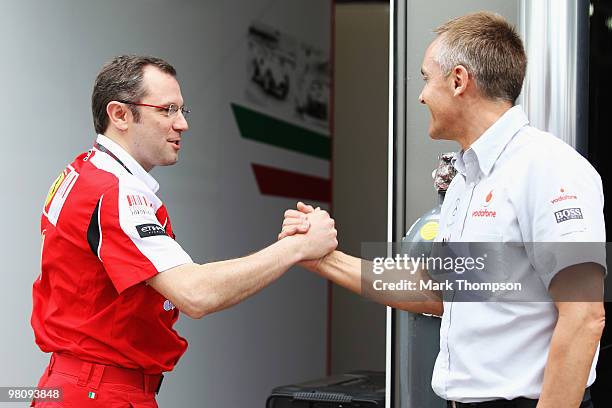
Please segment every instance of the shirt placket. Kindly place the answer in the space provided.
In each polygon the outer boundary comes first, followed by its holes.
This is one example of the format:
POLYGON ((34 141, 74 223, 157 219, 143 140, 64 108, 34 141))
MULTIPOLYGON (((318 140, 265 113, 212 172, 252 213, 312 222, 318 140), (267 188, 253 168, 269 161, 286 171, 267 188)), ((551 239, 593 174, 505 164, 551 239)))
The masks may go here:
POLYGON ((473 200, 474 192, 479 180, 478 175, 479 173, 479 169, 477 161, 473 159, 466 162, 466 188, 462 195, 462 200, 464 205, 462 207, 462 220, 458 234, 459 239, 462 239, 465 229, 465 227, 470 210, 472 201, 473 200))
MULTIPOLYGON (((465 166, 465 186, 464 191, 459 194, 459 206, 457 215, 460 222, 456 222, 451 229, 450 235, 455 237, 462 238, 474 193, 477 184, 479 180, 479 168, 477 160, 473 157, 466 157, 465 166)), ((449 342, 448 340, 452 323, 452 318, 454 302, 453 303, 454 292, 452 297, 445 307, 445 313, 448 313, 448 319, 446 319, 446 325, 443 326, 441 333, 442 341, 441 346, 445 348, 446 354, 445 369, 447 373, 445 377, 445 393, 448 394, 448 382, 450 378, 451 368, 451 356, 449 342)))

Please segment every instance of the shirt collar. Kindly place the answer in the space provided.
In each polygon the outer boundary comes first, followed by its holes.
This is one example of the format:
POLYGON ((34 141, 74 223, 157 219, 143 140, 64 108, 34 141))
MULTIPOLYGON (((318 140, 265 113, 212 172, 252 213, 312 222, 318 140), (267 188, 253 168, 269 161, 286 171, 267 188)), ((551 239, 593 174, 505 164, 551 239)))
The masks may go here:
POLYGON ((99 144, 103 146, 118 158, 133 175, 142 181, 155 193, 159 190, 159 184, 131 155, 118 144, 104 135, 98 134, 96 141, 99 144))
POLYGON ((517 132, 529 122, 521 106, 517 105, 507 111, 490 127, 465 151, 459 153, 455 162, 455 166, 459 172, 465 176, 467 169, 467 162, 475 159, 480 169, 485 176, 488 176, 492 168, 506 146, 517 132))

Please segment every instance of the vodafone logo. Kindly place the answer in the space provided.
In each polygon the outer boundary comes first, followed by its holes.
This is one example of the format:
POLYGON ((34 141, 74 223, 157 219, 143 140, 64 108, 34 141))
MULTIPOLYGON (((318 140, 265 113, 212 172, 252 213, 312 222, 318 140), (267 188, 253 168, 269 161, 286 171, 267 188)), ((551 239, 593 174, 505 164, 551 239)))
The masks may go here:
POLYGON ((480 209, 482 210, 477 210, 472 212, 472 217, 475 218, 495 218, 496 216, 496 211, 490 211, 486 209, 480 209))
POLYGON ((494 197, 494 190, 492 190, 485 196, 484 203, 481 205, 484 207, 479 210, 472 211, 472 218, 495 218, 497 214, 496 215, 496 211, 487 209, 492 202, 494 197))
POLYGON ((557 204, 557 203, 569 200, 577 200, 577 196, 572 194, 566 194, 565 189, 561 187, 560 191, 561 195, 551 200, 551 204, 557 204))
POLYGON ((484 207, 488 207, 492 201, 493 199, 493 190, 491 190, 487 195, 485 198, 485 203, 483 205, 484 207))

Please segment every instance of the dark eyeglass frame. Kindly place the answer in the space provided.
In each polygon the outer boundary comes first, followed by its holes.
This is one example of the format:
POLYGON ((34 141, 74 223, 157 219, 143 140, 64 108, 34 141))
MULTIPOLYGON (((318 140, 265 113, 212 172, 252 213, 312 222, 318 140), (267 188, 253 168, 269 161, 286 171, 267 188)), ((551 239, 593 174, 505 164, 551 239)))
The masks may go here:
POLYGON ((171 104, 167 106, 162 106, 149 104, 132 102, 130 101, 118 100, 118 102, 136 106, 140 106, 149 107, 160 109, 166 111, 168 117, 174 117, 180 110, 185 119, 191 112, 190 110, 185 108, 185 106, 179 106, 175 104, 171 104))

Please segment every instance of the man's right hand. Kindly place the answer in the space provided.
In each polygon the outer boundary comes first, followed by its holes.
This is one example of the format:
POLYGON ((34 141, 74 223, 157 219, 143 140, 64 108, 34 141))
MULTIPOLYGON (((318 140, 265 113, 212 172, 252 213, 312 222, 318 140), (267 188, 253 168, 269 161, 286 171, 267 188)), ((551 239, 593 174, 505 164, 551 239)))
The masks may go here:
MULTIPOLYGON (((291 228, 295 235, 293 238, 301 241, 300 245, 303 261, 319 259, 335 250, 338 244, 337 239, 337 232, 335 228, 335 222, 326 211, 318 209, 314 210, 307 214, 305 220, 299 218, 299 225, 291 228)), ((284 238, 282 231, 278 239, 284 238)))
POLYGON ((299 262, 303 265, 317 266, 320 259, 333 251, 337 245, 336 232, 333 219, 323 210, 314 211, 308 215, 307 225, 302 233, 289 237, 281 242, 277 242, 253 254, 240 258, 204 264, 184 264, 167 270, 148 279, 147 283, 178 307, 183 312, 193 318, 200 318, 205 315, 230 307, 257 292, 282 275, 292 266, 299 262))
POLYGON ((310 227, 309 216, 307 215, 317 211, 321 211, 318 206, 316 209, 309 205, 307 205, 302 202, 297 202, 297 210, 291 209, 286 210, 284 216, 285 217, 283 222, 282 229, 278 236, 278 240, 297 234, 307 233, 310 227))

